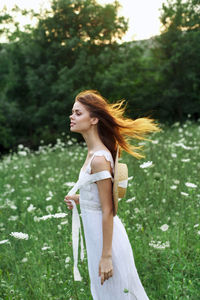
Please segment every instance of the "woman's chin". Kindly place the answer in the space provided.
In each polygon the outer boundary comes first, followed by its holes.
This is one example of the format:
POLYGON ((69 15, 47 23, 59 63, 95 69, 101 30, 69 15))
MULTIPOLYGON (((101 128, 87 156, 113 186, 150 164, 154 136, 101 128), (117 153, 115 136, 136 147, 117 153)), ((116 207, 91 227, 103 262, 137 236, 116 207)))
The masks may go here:
POLYGON ((74 127, 75 126, 71 126, 70 129, 70 131, 74 132, 78 132, 77 131, 74 127))

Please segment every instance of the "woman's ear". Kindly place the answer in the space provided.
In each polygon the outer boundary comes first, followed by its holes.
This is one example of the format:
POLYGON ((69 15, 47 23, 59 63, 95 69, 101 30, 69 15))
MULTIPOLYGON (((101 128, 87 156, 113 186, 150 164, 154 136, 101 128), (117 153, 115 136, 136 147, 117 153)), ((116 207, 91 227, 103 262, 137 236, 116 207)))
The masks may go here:
POLYGON ((95 117, 96 118, 91 118, 91 124, 94 125, 98 123, 99 119, 95 117))

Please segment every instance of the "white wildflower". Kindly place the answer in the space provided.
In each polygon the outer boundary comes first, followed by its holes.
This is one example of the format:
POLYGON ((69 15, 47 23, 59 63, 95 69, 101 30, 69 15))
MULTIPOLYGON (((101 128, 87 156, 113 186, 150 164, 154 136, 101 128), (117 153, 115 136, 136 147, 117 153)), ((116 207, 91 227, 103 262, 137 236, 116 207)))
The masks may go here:
POLYGON ((49 178, 48 179, 49 182, 54 182, 56 180, 52 177, 51 177, 49 178))
POLYGON ((180 122, 176 122, 171 126, 176 127, 178 127, 180 124, 180 122))
POLYGON ((174 184, 179 184, 180 182, 180 181, 176 179, 172 180, 174 181, 174 184))
POLYGON ((68 145, 72 145, 73 143, 70 139, 67 143, 68 145))
POLYGON ((173 185, 169 187, 173 190, 177 189, 177 186, 175 185, 173 185))
POLYGON ((195 224, 194 227, 195 228, 199 226, 199 224, 195 224))
POLYGON ((44 246, 44 247, 40 249, 43 251, 51 248, 48 246, 44 246))
POLYGON ((27 257, 24 257, 21 261, 22 263, 23 261, 23 263, 28 261, 27 257))
POLYGON ((159 228, 163 231, 167 231, 169 227, 167 224, 164 224, 159 228))
POLYGON ((18 149, 23 149, 24 148, 23 144, 19 144, 18 147, 18 149))
POLYGON ((53 215, 51 214, 47 215, 44 216, 40 217, 39 216, 39 220, 46 220, 50 218, 52 218, 53 215))
POLYGON ((140 224, 136 224, 137 231, 142 230, 143 226, 140 224))
POLYGON ((184 192, 181 192, 181 195, 186 196, 186 197, 190 195, 189 194, 184 192))
POLYGON ((136 199, 136 197, 132 197, 132 198, 126 200, 127 203, 131 202, 136 199))
POLYGON ((139 213, 141 211, 137 208, 134 209, 135 213, 139 213))
POLYGON ((46 201, 49 201, 53 198, 50 196, 46 198, 46 201))
POLYGON ((50 218, 63 218, 67 216, 67 214, 65 213, 57 213, 55 214, 51 214, 43 216, 38 218, 40 220, 46 220, 50 218))
POLYGON ((144 163, 140 165, 140 168, 147 168, 151 166, 152 166, 152 161, 146 161, 148 162, 144 162, 144 163))
POLYGON ((46 211, 49 213, 53 210, 53 206, 52 205, 48 205, 47 207, 46 205, 46 211))
POLYGON ((70 187, 73 187, 75 184, 75 182, 67 182, 63 184, 70 187))
POLYGON ((31 212, 35 210, 37 208, 32 205, 34 204, 30 204, 30 205, 27 209, 28 212, 31 212))
POLYGON ((0 241, 0 244, 3 244, 9 242, 9 240, 8 239, 0 241))
POLYGON ((66 257, 65 262, 66 263, 68 263, 70 261, 70 257, 66 257))
POLYGON ((20 232, 11 232, 10 235, 18 239, 24 239, 28 240, 29 237, 28 234, 27 234, 20 232))
POLYGON ((200 235, 200 231, 197 231, 197 234, 200 235))
POLYGON ((68 220, 64 220, 66 221, 63 221, 59 224, 63 225, 68 224, 68 220))
POLYGON ((190 161, 189 157, 188 159, 181 159, 182 162, 190 162, 190 161))
POLYGON ((59 205, 57 209, 59 213, 62 212, 62 209, 59 205))
POLYGON ((155 242, 157 241, 151 241, 149 244, 149 246, 151 246, 157 249, 164 249, 168 247, 170 247, 170 245, 169 241, 168 241, 164 243, 163 243, 160 241, 155 242))
POLYGON ((197 187, 197 185, 192 183, 187 182, 184 184, 188 187, 195 188, 197 187))
POLYGON ((138 145, 145 145, 145 142, 139 142, 138 145))
POLYGON ((192 148, 188 146, 186 146, 182 143, 174 143, 175 146, 178 146, 186 150, 191 150, 192 148))
POLYGON ((57 213, 52 216, 55 218, 62 218, 68 215, 65 213, 57 213))
POLYGON ((18 154, 21 156, 26 156, 27 155, 26 151, 18 151, 18 154))
POLYGON ((17 206, 13 204, 10 204, 10 208, 14 210, 18 209, 17 208, 17 206))
POLYGON ((10 221, 16 221, 18 218, 17 214, 16 216, 11 216, 7 219, 10 221))
POLYGON ((172 158, 176 158, 177 156, 177 154, 175 153, 173 153, 171 154, 172 158))

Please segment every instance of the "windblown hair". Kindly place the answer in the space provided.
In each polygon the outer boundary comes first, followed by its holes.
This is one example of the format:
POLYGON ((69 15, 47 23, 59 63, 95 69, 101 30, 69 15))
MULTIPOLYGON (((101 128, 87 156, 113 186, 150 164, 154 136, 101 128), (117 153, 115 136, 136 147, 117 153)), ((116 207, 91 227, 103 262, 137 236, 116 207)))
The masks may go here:
POLYGON ((148 117, 144 117, 135 119, 126 118, 124 115, 126 107, 121 107, 126 100, 122 100, 115 103, 110 103, 95 90, 87 90, 82 92, 81 92, 76 96, 75 101, 78 101, 86 107, 90 114, 90 117, 95 117, 99 120, 97 124, 98 133, 103 143, 110 151, 112 155, 114 160, 115 160, 117 148, 117 144, 119 144, 119 158, 122 149, 138 159, 146 157, 142 154, 137 152, 139 150, 144 146, 134 146, 130 144, 130 138, 132 138, 151 141, 144 136, 152 132, 162 131, 154 121, 156 121, 148 117))

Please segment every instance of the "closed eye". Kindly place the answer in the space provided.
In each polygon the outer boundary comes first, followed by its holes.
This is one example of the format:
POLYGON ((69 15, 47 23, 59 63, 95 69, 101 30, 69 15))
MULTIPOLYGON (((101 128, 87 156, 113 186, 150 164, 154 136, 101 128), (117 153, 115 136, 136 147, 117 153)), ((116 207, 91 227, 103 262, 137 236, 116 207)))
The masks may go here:
MULTIPOLYGON (((75 111, 77 115, 81 115, 80 111, 79 110, 75 110, 75 111)), ((74 110, 72 110, 72 115, 74 112, 74 110)))

